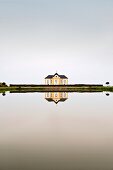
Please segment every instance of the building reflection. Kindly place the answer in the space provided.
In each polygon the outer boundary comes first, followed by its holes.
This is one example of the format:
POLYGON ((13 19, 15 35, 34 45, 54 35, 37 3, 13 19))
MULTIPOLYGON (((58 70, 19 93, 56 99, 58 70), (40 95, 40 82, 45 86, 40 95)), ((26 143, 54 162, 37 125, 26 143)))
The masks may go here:
POLYGON ((53 102, 57 104, 57 103, 61 102, 65 102, 68 98, 68 93, 66 92, 49 92, 45 93, 45 99, 49 102, 53 102))

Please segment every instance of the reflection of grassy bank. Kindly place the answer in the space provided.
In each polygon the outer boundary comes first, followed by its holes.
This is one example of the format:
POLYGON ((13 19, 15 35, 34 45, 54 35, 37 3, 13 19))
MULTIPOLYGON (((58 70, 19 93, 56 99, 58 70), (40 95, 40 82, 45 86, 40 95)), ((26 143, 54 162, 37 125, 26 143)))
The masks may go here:
POLYGON ((0 87, 0 93, 2 93, 12 90, 10 91, 14 90, 17 90, 17 88, 5 87, 0 87))
POLYGON ((113 92, 113 86, 107 86, 109 87, 101 86, 77 86, 79 87, 75 86, 63 86, 61 87, 55 86, 49 87, 51 86, 40 86, 42 85, 35 87, 0 87, 0 93, 3 93, 7 91, 14 92, 21 92, 19 93, 24 92, 46 92, 51 91, 49 92, 53 91, 52 92, 56 91, 61 92, 61 91, 68 92, 105 92, 103 91, 109 92, 113 92))
POLYGON ((113 86, 105 87, 103 85, 103 91, 113 92, 113 86))

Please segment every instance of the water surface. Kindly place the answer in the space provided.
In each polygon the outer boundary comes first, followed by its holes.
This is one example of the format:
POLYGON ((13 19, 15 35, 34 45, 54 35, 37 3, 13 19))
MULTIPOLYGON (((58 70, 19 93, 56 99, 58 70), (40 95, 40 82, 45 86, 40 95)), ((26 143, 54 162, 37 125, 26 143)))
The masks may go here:
POLYGON ((54 102, 49 102, 45 98, 45 93, 12 94, 8 93, 4 96, 0 95, 0 170, 40 170, 44 169, 49 170, 94 170, 113 170, 113 95, 111 92, 110 96, 106 96, 105 93, 69 93, 66 101, 56 103, 54 102))

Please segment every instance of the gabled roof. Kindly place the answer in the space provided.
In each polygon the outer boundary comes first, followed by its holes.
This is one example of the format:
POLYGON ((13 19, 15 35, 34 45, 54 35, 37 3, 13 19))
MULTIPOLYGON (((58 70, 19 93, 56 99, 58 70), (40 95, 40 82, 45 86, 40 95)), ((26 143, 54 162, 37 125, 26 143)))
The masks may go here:
MULTIPOLYGON (((44 98, 49 102, 53 102, 57 104, 57 103, 66 101, 68 99, 66 98, 58 99, 58 101, 56 101, 51 98, 44 98)), ((56 100, 57 100, 57 99, 56 98, 56 100)))
POLYGON ((58 76, 63 79, 69 79, 64 75, 60 75, 57 73, 53 74, 55 75, 49 75, 46 77, 44 78, 46 79, 50 79, 57 75, 58 76))

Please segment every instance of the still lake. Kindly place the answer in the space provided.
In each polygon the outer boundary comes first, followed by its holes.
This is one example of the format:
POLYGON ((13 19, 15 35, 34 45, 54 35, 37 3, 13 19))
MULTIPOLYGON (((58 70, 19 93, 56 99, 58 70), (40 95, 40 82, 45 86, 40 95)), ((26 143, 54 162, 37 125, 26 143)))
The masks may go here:
POLYGON ((68 170, 113 170, 113 92, 108 97, 105 93, 72 93, 64 94, 67 99, 65 100, 59 101, 55 99, 57 101, 51 101, 49 94, 39 93, 13 94, 7 92, 5 97, 0 94, 0 170, 68 170), (49 100, 45 99, 47 96, 49 100))

